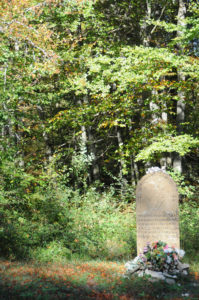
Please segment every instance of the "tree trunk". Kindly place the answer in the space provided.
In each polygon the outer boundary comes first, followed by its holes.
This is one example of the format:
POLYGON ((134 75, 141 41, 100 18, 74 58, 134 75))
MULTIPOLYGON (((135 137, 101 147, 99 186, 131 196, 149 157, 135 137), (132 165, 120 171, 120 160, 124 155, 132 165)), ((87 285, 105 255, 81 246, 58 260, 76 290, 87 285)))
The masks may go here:
POLYGON ((121 187, 121 196, 124 193, 125 189, 127 183, 125 178, 124 177, 124 173, 125 163, 124 158, 123 160, 124 155, 122 147, 123 147, 123 141, 120 128, 117 127, 116 130, 117 138, 119 149, 120 151, 121 149, 121 154, 120 152, 121 157, 119 161, 119 176, 121 187))
POLYGON ((146 0, 146 14, 144 18, 141 23, 140 34, 141 32, 141 38, 143 46, 148 47, 149 47, 150 38, 150 34, 148 33, 147 32, 147 26, 148 28, 147 19, 148 21, 151 17, 151 0, 146 0))
POLYGON ((97 158, 96 147, 94 141, 94 137, 92 133, 92 129, 90 126, 88 129, 88 135, 90 147, 90 151, 93 159, 92 162, 92 176, 94 180, 98 180, 99 179, 100 169, 99 171, 99 166, 97 162, 97 158))
MULTIPOLYGON (((88 153, 89 148, 88 150, 89 138, 89 133, 88 135, 86 127, 85 125, 81 125, 81 141, 85 146, 87 150, 88 153)), ((79 105, 81 106, 84 104, 82 103, 87 103, 88 101, 87 96, 84 96, 83 100, 78 100, 79 105)), ((90 170, 88 168, 88 180, 90 184, 92 181, 92 175, 90 170)))
MULTIPOLYGON (((3 90, 4 94, 6 91, 7 75, 7 70, 8 66, 6 62, 5 64, 4 69, 4 75, 3 90)), ((6 132, 9 130, 6 130, 8 126, 7 124, 2 124, 1 134, 2 138, 3 141, 6 135, 6 132)), ((2 103, 2 110, 6 112, 7 112, 7 109, 5 103, 2 103)), ((0 148, 3 152, 5 149, 3 146, 3 143, 1 146, 0 144, 0 148)))
MULTIPOLYGON (((177 102, 176 114, 176 119, 177 133, 182 135, 183 131, 183 123, 185 119, 185 92, 183 91, 178 91, 178 96, 179 100, 177 102)), ((182 29, 185 26, 186 26, 185 21, 186 8, 185 1, 183 0, 179 0, 178 17, 177 15, 178 20, 177 25, 181 26, 182 28, 181 28, 177 31, 177 37, 181 37, 183 33, 182 29)), ((174 170, 179 172, 182 173, 182 157, 178 156, 180 155, 175 153, 173 161, 173 166, 174 170)), ((185 77, 182 73, 180 69, 178 71, 178 81, 185 81, 185 77)), ((178 45, 179 53, 182 53, 183 49, 179 41, 178 45)))

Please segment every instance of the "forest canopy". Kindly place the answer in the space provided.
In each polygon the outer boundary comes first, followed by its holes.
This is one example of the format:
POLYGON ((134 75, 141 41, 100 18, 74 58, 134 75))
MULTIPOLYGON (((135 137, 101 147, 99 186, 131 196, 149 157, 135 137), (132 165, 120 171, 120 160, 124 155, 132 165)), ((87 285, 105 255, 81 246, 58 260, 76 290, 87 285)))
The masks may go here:
MULTIPOLYGON (((134 205, 135 197, 134 192, 137 182, 150 166, 165 167, 178 184, 182 202, 196 201, 199 194, 198 178, 199 168, 199 37, 199 1, 177 0, 118 1, 114 0, 9 0, 0 2, 0 184, 0 214, 1 238, 5 240, 5 248, 1 252, 13 254, 18 251, 9 245, 21 231, 21 240, 17 242, 27 245, 18 256, 26 254, 29 247, 49 242, 61 236, 68 248, 72 249, 71 241, 77 232, 63 238, 63 228, 72 224, 68 211, 82 205, 83 197, 92 191, 92 198, 103 202, 98 193, 109 193, 102 197, 114 199, 112 209, 117 209, 124 202, 134 205), (29 243, 26 233, 34 230, 40 225, 41 232, 29 243), (9 224, 8 231, 5 236, 5 228, 9 224), (52 227, 53 236, 49 233, 52 227), (24 226, 22 231, 20 224, 24 226)), ((72 218, 77 218, 75 211, 72 218)))

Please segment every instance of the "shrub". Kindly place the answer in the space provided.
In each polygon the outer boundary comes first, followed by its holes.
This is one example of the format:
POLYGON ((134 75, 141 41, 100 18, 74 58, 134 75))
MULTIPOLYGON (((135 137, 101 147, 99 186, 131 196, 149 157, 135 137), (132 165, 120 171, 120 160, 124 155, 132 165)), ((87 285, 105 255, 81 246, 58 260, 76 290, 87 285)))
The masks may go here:
POLYGON ((41 187, 35 188, 33 192, 21 198, 21 201, 16 203, 14 196, 6 200, 2 196, 1 203, 6 202, 6 205, 0 206, 0 212, 1 216, 0 225, 0 237, 3 245, 0 251, 0 255, 14 259, 24 259, 29 257, 41 260, 54 260, 65 257, 69 258, 70 255, 83 256, 89 256, 93 258, 120 259, 126 259, 130 257, 132 253, 136 253, 136 247, 135 242, 136 238, 135 225, 135 205, 120 202, 115 198, 113 189, 107 192, 98 192, 96 188, 92 187, 83 194, 79 191, 57 185, 52 190, 52 186, 43 187, 43 192, 41 187), (20 205, 24 202, 26 209, 20 205))
POLYGON ((180 230, 181 248, 185 249, 187 255, 192 257, 193 259, 197 257, 195 254, 199 252, 199 221, 198 223, 199 217, 199 208, 197 203, 193 201, 189 201, 184 203, 180 205, 180 230))
POLYGON ((71 223, 67 232, 66 230, 63 237, 66 246, 70 248, 74 253, 78 253, 81 255, 88 255, 94 258, 98 257, 112 259, 126 258, 131 256, 132 252, 136 253, 135 236, 135 205, 129 205, 125 204, 122 209, 120 205, 116 203, 111 190, 109 193, 99 193, 93 188, 83 195, 78 207, 70 206, 66 205, 65 209, 70 213, 71 219, 71 223))
POLYGON ((36 249, 32 250, 30 250, 30 257, 37 260, 37 261, 44 262, 56 262, 65 260, 71 258, 71 252, 68 248, 64 247, 63 242, 57 241, 52 241, 45 246, 47 247, 37 247, 36 249))

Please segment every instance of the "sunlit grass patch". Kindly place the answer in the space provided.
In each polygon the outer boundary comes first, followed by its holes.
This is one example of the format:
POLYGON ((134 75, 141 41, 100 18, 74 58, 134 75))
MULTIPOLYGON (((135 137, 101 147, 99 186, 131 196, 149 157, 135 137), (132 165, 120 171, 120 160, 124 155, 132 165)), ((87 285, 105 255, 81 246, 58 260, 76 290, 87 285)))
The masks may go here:
POLYGON ((65 293, 69 297, 75 297, 76 293, 80 297, 87 297, 88 299, 94 297, 99 297, 100 294, 106 295, 107 299, 113 299, 113 294, 112 290, 117 283, 117 285, 121 283, 121 277, 124 271, 124 267, 122 263, 90 262, 84 262, 80 263, 74 262, 65 264, 55 263, 50 263, 41 265, 37 264, 21 263, 5 261, 1 261, 0 267, 1 275, 2 290, 5 295, 13 296, 17 294, 21 297, 31 297, 35 299, 39 298, 41 294, 44 296, 50 294, 49 299, 53 299, 53 295, 58 297, 64 298, 65 293))
POLYGON ((199 296, 199 289, 196 282, 199 281, 199 277, 197 272, 194 273, 191 280, 195 280, 196 285, 194 287, 190 285, 190 281, 184 282, 183 280, 180 284, 170 285, 160 282, 152 283, 146 278, 133 277, 130 279, 124 277, 125 270, 124 263, 120 262, 94 261, 73 261, 65 263, 47 263, 43 264, 34 262, 25 263, 19 262, 13 262, 2 260, 0 263, 0 299, 90 299, 119 299, 123 300, 142 299, 186 299, 186 297, 181 297, 183 293, 189 292, 189 299, 197 299, 197 290, 199 296))

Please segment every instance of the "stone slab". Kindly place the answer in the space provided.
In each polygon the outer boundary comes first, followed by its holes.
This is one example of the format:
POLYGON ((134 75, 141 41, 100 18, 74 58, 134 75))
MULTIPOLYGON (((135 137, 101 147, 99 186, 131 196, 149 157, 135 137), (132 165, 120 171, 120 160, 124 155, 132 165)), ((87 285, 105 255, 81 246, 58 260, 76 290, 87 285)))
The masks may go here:
POLYGON ((136 193, 136 213, 137 235, 137 252, 138 254, 143 251, 144 246, 146 246, 147 242, 153 243, 160 240, 166 242, 169 246, 173 246, 179 249, 180 248, 179 233, 179 198, 176 184, 173 180, 167 173, 159 172, 155 172, 146 175, 139 181, 137 186, 136 193))

